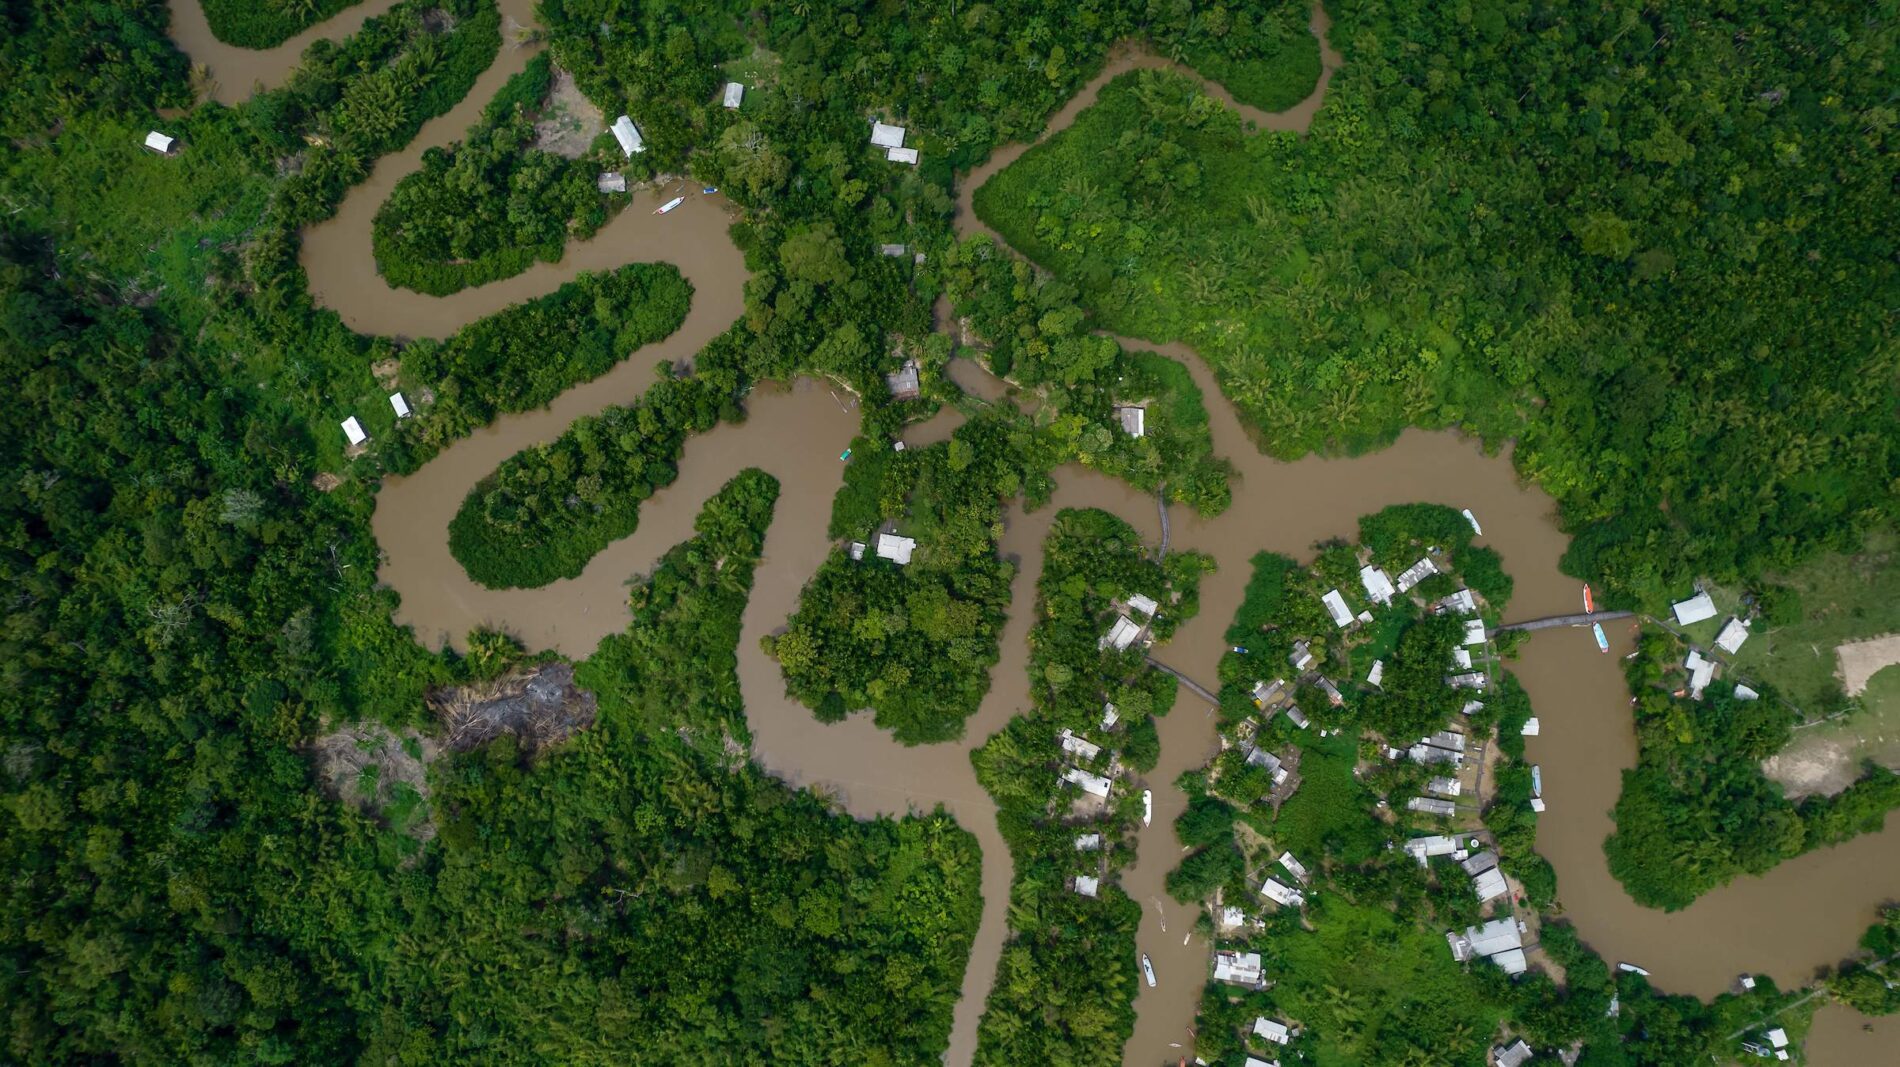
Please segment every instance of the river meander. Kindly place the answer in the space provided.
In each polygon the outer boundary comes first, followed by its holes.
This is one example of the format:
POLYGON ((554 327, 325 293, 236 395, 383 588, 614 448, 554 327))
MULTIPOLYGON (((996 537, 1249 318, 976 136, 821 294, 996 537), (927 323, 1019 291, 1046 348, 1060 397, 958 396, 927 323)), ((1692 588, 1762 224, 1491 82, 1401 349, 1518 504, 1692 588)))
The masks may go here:
MULTIPOLYGON (((551 291, 580 272, 644 260, 674 262, 696 288, 682 328, 540 410, 505 416, 448 448, 413 476, 385 480, 373 525, 385 556, 380 576, 402 595, 397 619, 433 648, 460 640, 475 625, 501 626, 528 644, 579 658, 626 623, 624 584, 689 535, 699 505, 742 468, 762 467, 783 484, 739 642, 739 675, 757 762, 790 784, 824 790, 860 818, 946 805, 983 849, 983 917, 956 1012, 947 1063, 967 1064, 1001 949, 1012 869, 989 798, 977 784, 967 753, 1027 705, 1026 642, 1044 538, 1057 507, 1105 507, 1156 540, 1160 525, 1154 498, 1079 467, 1060 469, 1054 504, 1031 514, 1010 508, 1001 551, 1020 563, 992 687, 961 743, 904 748, 861 715, 829 726, 786 697, 778 668, 757 646, 795 607, 799 589, 833 547, 824 531, 857 420, 813 381, 759 388, 743 424, 723 425, 686 443, 676 482, 643 505, 639 530, 594 557, 581 577, 530 590, 489 590, 471 583, 447 549, 447 524, 467 492, 514 452, 557 437, 576 418, 636 399, 652 381, 657 361, 684 362, 741 314, 744 261, 727 236, 724 202, 696 195, 664 218, 647 211, 651 189, 589 241, 570 243, 563 261, 442 299, 388 287, 373 268, 369 230, 376 209, 427 148, 457 140, 497 89, 534 54, 508 28, 532 24, 529 0, 503 0, 503 52, 458 108, 426 125, 406 151, 382 159, 331 220, 304 234, 303 260, 315 299, 364 333, 440 337, 512 303, 551 291)), ((1746 970, 1793 984, 1848 953, 1878 904, 1900 893, 1900 827, 1804 857, 1717 891, 1672 916, 1636 906, 1609 876, 1601 847, 1623 769, 1635 761, 1634 739, 1617 657, 1599 655, 1586 633, 1543 631, 1516 665, 1545 726, 1529 750, 1542 763, 1550 809, 1540 824, 1539 846, 1557 868, 1565 912, 1606 959, 1641 962, 1661 988, 1710 996, 1746 970)), ((1172 544, 1213 554, 1220 572, 1204 584, 1201 612, 1157 656, 1191 676, 1211 682, 1253 553, 1265 548, 1304 558, 1318 539, 1355 534, 1357 517, 1391 503, 1429 501, 1473 509, 1517 583, 1511 615, 1532 617, 1576 611, 1578 583, 1557 570, 1565 544, 1546 495, 1519 482, 1509 460, 1450 433, 1406 432, 1389 448, 1367 456, 1280 462, 1261 456, 1201 360, 1184 346, 1123 341, 1182 361, 1207 397, 1214 448, 1237 467, 1233 507, 1213 519, 1172 512, 1172 544)), ((1209 949, 1191 933, 1196 912, 1168 899, 1161 884, 1180 853, 1170 825, 1186 803, 1172 781, 1207 758, 1216 742, 1210 709, 1186 690, 1161 724, 1162 762, 1144 784, 1155 790, 1155 816, 1121 882, 1144 909, 1137 944, 1153 958, 1161 984, 1138 995, 1138 1024, 1123 1061, 1145 1067, 1191 1054, 1191 1026, 1209 949)), ((218 100, 242 100, 252 85, 281 83, 310 39, 346 34, 390 2, 371 0, 266 53, 229 48, 212 40, 195 3, 174 3, 174 37, 219 79, 218 100)), ((1052 119, 1044 138, 1064 129, 1112 77, 1129 69, 1173 66, 1150 52, 1124 49, 1052 119)), ((1240 108, 1261 128, 1305 130, 1340 59, 1326 43, 1321 84, 1309 100, 1278 116, 1240 108)), ((1009 145, 961 184, 959 232, 985 232, 968 209, 971 191, 1026 148, 1009 145)), ((1855 1043, 1838 1011, 1827 1027, 1843 1049, 1855 1043)), ((953 423, 940 416, 925 433, 936 438, 953 423)), ((1325 43, 1326 19, 1316 7, 1313 26, 1325 43)), ((960 364, 959 381, 981 372, 960 364)))

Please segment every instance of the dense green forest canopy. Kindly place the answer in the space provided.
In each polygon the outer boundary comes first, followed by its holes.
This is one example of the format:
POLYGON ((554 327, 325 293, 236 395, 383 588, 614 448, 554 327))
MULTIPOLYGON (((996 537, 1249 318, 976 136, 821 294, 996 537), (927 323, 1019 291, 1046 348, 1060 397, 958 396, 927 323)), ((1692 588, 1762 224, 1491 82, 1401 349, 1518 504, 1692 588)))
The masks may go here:
POLYGON ((1620 602, 1657 601, 1695 574, 1753 577, 1893 520, 1900 437, 1891 308, 1895 288, 1891 74, 1900 36, 1893 17, 1855 4, 1564 8, 1521 3, 1472 3, 1451 10, 1347 1, 1332 5, 1332 37, 1346 58, 1308 137, 1249 132, 1185 78, 1146 71, 1122 76, 1070 130, 1028 154, 976 194, 977 211, 1014 245, 1077 286, 1103 325, 1126 334, 1194 343, 1275 454, 1376 447, 1406 425, 1457 426, 1519 439, 1518 465, 1557 497, 1576 540, 1566 564, 1620 602))

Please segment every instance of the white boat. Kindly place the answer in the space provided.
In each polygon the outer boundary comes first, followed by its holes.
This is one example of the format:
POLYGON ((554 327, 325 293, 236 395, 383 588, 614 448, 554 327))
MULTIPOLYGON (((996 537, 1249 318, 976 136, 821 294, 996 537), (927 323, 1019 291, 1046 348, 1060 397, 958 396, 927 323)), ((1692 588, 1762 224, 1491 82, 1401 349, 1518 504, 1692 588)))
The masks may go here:
POLYGON ((1532 765, 1532 772, 1533 795, 1540 798, 1542 794, 1541 766, 1537 765, 1532 765))
POLYGON ((1153 798, 1151 790, 1143 790, 1142 796, 1143 806, 1142 822, 1144 827, 1150 825, 1152 819, 1153 809, 1153 798))
POLYGON ((1141 966, 1146 983, 1151 988, 1155 987, 1157 983, 1155 972, 1151 961, 1148 955, 1144 953, 1140 958, 1141 966))
POLYGON ((670 212, 682 204, 685 198, 684 196, 677 196, 657 208, 654 213, 662 215, 670 212))
POLYGON ((1649 976, 1649 972, 1641 966, 1626 962, 1619 962, 1617 966, 1622 971, 1637 974, 1645 977, 1649 976))
POLYGON ((1482 536, 1483 531, 1473 512, 1468 508, 1462 510, 1462 514, 1477 535, 1482 536))

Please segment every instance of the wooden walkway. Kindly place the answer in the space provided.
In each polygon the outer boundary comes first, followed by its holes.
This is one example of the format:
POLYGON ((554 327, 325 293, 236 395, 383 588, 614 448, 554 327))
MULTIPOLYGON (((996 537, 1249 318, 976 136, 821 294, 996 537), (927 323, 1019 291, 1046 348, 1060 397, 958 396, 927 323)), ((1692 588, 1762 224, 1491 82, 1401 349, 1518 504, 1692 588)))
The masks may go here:
POLYGON ((1555 616, 1502 625, 1497 628, 1501 631, 1534 631, 1565 626, 1584 626, 1597 623, 1635 617, 1635 613, 1628 611, 1601 611, 1593 613, 1555 616))
POLYGON ((1151 656, 1146 656, 1146 661, 1151 667, 1174 676, 1185 687, 1216 707, 1220 705, 1219 697, 1215 693, 1178 670, 1155 659, 1151 656))

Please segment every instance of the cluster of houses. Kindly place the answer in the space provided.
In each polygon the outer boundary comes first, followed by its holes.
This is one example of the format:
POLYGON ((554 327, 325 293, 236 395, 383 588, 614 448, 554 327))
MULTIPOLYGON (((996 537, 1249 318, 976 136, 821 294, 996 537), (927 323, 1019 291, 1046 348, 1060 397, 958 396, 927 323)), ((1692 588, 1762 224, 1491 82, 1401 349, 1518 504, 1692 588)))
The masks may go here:
POLYGON ((904 147, 906 132, 904 127, 886 124, 880 121, 873 121, 870 142, 874 147, 884 148, 887 161, 902 163, 915 166, 920 158, 917 149, 904 147))
POLYGON ((1140 594, 1130 594, 1124 598, 1125 611, 1119 612, 1111 628, 1098 642, 1098 648, 1106 650, 1112 647, 1115 651, 1124 651, 1137 641, 1150 639, 1149 626, 1158 611, 1159 604, 1150 597, 1140 594), (1130 612, 1140 617, 1145 621, 1137 622, 1130 616, 1130 612))
MULTIPOLYGON (((1105 807, 1120 771, 1119 754, 1108 750, 1106 766, 1101 766, 1107 736, 1120 722, 1119 708, 1112 702, 1104 702, 1097 728, 1105 742, 1099 743, 1066 727, 1055 736, 1062 753, 1064 765, 1058 773, 1059 783, 1075 786, 1088 800, 1082 806, 1100 811, 1105 807)), ((1104 637, 1097 647, 1106 650, 1112 643, 1117 650, 1128 648, 1135 638, 1146 633, 1146 623, 1137 626, 1122 612, 1110 633, 1119 643, 1104 637), (1120 641, 1125 625, 1134 627, 1133 635, 1120 641)), ((1102 868, 1098 859, 1095 874, 1078 874, 1070 880, 1070 887, 1080 895, 1092 898, 1098 896, 1102 868)), ((1139 593, 1123 597, 1126 608, 1151 622, 1160 605, 1152 598, 1139 593)), ((1098 832, 1086 832, 1075 838, 1075 851, 1083 855, 1102 852, 1104 836, 1098 832)))
MULTIPOLYGON (((368 435, 356 417, 352 415, 345 418, 340 424, 346 439, 347 448, 353 451, 359 449, 369 441, 368 435)), ((388 399, 397 418, 404 419, 411 417, 413 413, 402 393, 398 391, 390 394, 388 399)))
MULTIPOLYGON (((1689 677, 1684 691, 1691 699, 1698 700, 1714 678, 1722 663, 1692 646, 1683 665, 1689 677)), ((1672 604, 1672 611, 1678 626, 1689 626, 1715 617, 1718 613, 1711 596, 1705 591, 1700 591, 1694 597, 1672 604)), ((1749 636, 1749 625, 1747 620, 1731 615, 1718 632, 1714 642, 1714 647, 1731 656, 1737 653, 1749 636)), ((1758 699, 1759 693, 1745 685, 1737 685, 1735 694, 1740 700, 1758 699)))

